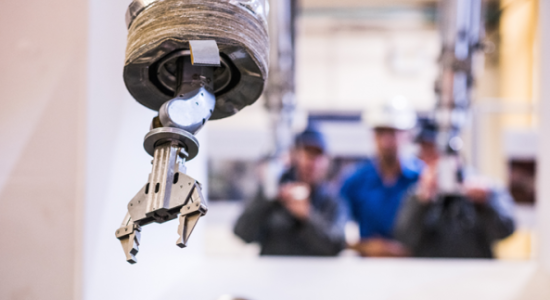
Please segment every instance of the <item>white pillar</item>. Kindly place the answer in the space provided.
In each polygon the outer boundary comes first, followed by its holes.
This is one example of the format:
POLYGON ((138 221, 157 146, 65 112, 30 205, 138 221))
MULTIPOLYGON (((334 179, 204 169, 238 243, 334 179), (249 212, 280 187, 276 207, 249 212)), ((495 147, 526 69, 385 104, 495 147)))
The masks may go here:
POLYGON ((28 0, 24 1, 3 1, 0 11, 0 185, 0 299, 55 300, 80 299, 81 271, 82 212, 84 180, 85 108, 86 93, 87 31, 87 0, 28 0))
POLYGON ((546 0, 541 0, 539 3, 539 21, 540 43, 540 94, 539 143, 537 167, 537 195, 538 249, 538 254, 541 265, 546 272, 550 274, 550 56, 547 55, 550 53, 550 3, 546 0))

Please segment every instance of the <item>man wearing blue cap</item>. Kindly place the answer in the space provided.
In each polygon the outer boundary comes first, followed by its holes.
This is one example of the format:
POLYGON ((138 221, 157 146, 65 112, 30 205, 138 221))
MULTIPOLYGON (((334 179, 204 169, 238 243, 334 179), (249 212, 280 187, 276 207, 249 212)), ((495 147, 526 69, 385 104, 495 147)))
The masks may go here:
POLYGON ((406 246, 414 257, 467 258, 494 258, 492 247, 494 243, 513 234, 515 226, 513 214, 514 206, 512 197, 504 188, 499 186, 487 178, 475 175, 470 172, 463 172, 464 180, 461 194, 447 197, 438 193, 438 184, 437 175, 440 156, 436 143, 437 133, 437 127, 434 121, 426 118, 420 122, 420 130, 415 140, 420 146, 419 156, 427 165, 421 175, 419 182, 408 191, 398 214, 394 231, 396 238, 406 246))
POLYGON ((345 247, 344 227, 346 219, 339 201, 327 188, 325 180, 329 165, 329 158, 326 153, 326 145, 323 135, 313 128, 309 128, 295 138, 295 148, 292 152, 292 166, 280 179, 279 191, 276 199, 268 199, 260 192, 251 204, 247 206, 235 225, 234 233, 248 243, 257 242, 261 245, 261 255, 331 256, 336 255, 345 247))

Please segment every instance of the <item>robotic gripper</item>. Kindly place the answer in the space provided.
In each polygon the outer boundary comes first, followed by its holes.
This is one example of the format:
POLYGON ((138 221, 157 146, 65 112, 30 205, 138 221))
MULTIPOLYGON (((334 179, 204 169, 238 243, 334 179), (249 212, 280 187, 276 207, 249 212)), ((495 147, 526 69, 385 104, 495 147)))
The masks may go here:
POLYGON ((263 5, 263 1, 256 1, 258 5, 249 6, 255 1, 243 1, 225 2, 213 0, 166 0, 162 1, 134 0, 127 11, 127 23, 129 30, 124 79, 128 90, 139 103, 158 112, 158 116, 152 120, 151 128, 144 138, 144 149, 153 157, 152 169, 147 182, 128 204, 128 212, 116 234, 121 243, 128 262, 134 264, 139 248, 142 227, 153 222, 162 223, 179 218, 177 246, 186 247, 190 236, 200 217, 205 215, 208 209, 201 191, 201 184, 186 173, 185 163, 198 155, 199 143, 194 135, 202 128, 209 119, 218 119, 231 116, 247 105, 252 104, 261 95, 267 76, 267 55, 269 47, 263 5))

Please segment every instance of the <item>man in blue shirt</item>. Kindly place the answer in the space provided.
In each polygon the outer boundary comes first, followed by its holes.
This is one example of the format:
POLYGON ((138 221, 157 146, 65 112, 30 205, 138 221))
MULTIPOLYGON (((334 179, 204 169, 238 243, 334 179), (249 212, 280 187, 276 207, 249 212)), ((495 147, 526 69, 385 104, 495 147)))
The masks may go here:
POLYGON ((350 246, 364 256, 405 256, 408 252, 393 237, 392 233, 397 213, 407 190, 418 181, 423 165, 419 159, 412 157, 401 157, 399 151, 404 139, 403 132, 414 127, 416 120, 416 115, 403 99, 394 99, 378 109, 373 110, 367 117, 368 124, 373 128, 377 153, 375 157, 369 159, 360 167, 345 181, 341 191, 342 196, 348 204, 350 215, 359 225, 361 242, 350 246))

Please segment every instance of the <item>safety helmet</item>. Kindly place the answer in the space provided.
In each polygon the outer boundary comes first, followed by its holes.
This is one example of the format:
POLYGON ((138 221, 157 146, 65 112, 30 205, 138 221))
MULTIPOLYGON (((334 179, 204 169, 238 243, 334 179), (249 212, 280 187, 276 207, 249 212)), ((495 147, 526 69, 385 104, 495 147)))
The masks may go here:
POLYGON ((392 98, 377 106, 367 110, 363 113, 362 118, 363 122, 372 128, 390 128, 398 130, 410 130, 415 126, 417 117, 415 112, 405 97, 399 96, 392 98))

